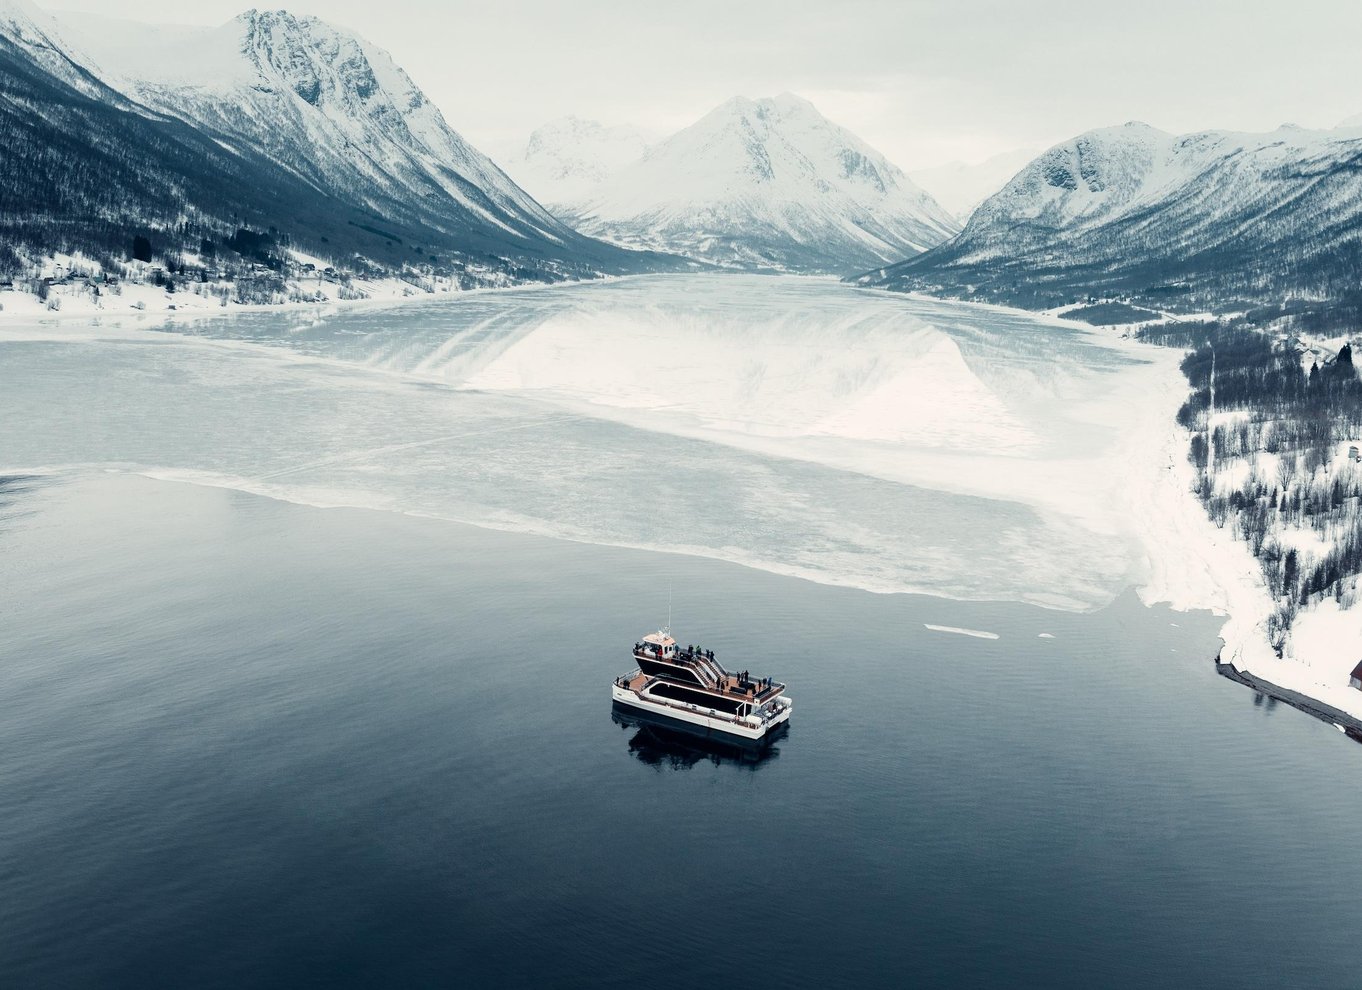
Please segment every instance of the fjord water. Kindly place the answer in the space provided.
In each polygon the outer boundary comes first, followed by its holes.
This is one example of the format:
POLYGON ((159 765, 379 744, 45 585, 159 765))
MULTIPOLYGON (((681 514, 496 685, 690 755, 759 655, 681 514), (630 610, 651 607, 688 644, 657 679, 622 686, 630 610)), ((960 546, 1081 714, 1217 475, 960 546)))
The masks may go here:
POLYGON ((1360 801, 1347 783, 1362 753, 1332 727, 1270 704, 1213 673, 1216 620, 1136 604, 1140 548, 1121 524, 1119 462, 1167 357, 1019 314, 870 295, 811 280, 646 279, 333 314, 262 314, 158 328, 117 320, 0 333, 0 469, 23 468, 0 486, 0 982, 10 985, 679 985, 766 977, 799 986, 1349 985, 1362 963, 1347 925, 1362 869, 1352 851, 1360 801), (763 761, 737 760, 612 721, 607 681, 628 666, 627 645, 664 616, 670 587, 678 632, 737 665, 787 680, 798 705, 789 733, 763 761), (926 624, 992 632, 991 640, 933 631, 926 624))
POLYGON ((5 636, 0 648, 0 969, 11 986, 302 985, 690 986, 767 972, 791 986, 1346 986, 1362 959, 1350 932, 1362 864, 1353 856, 1358 748, 1330 728, 1285 708, 1273 711, 1213 672, 1214 622, 1140 607, 1128 596, 1091 615, 828 587, 719 561, 565 542, 362 510, 321 510, 219 489, 101 475, 8 483, 0 531, 5 636), (764 762, 731 760, 615 724, 606 689, 634 638, 665 609, 669 584, 682 637, 790 682, 799 707, 788 734, 764 762), (923 622, 997 632, 997 641, 925 631, 923 622))

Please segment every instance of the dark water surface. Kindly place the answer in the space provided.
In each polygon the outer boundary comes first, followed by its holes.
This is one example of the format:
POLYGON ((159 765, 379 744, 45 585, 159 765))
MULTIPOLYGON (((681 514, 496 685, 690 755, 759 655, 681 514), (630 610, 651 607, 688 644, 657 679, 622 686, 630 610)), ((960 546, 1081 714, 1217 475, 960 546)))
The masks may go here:
POLYGON ((318 510, 223 490, 98 475, 12 482, 0 487, 0 978, 3 986, 702 986, 770 981, 789 986, 1349 986, 1362 979, 1362 947, 1355 937, 1362 750, 1326 725, 1266 702, 1214 675, 1215 620, 1141 608, 1131 596, 1088 616, 829 588, 717 561, 560 542, 362 510, 318 510), (771 758, 747 764, 656 742, 611 720, 608 681, 628 666, 627 647, 664 615, 670 582, 681 641, 702 641, 728 663, 788 680, 798 709, 771 758), (923 622, 996 631, 997 641, 929 632, 923 622))

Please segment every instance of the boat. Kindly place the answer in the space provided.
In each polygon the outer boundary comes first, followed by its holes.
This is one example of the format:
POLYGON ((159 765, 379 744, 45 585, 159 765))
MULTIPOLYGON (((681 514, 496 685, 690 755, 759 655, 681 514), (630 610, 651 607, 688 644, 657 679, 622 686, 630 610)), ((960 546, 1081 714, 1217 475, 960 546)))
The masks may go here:
POLYGON ((794 701, 785 694, 786 685, 769 677, 754 677, 749 671, 729 672, 711 651, 690 644, 683 650, 672 636, 669 627, 647 635, 634 644, 633 657, 638 666, 631 672, 615 678, 611 695, 615 704, 645 712, 715 738, 759 743, 790 719, 794 701))

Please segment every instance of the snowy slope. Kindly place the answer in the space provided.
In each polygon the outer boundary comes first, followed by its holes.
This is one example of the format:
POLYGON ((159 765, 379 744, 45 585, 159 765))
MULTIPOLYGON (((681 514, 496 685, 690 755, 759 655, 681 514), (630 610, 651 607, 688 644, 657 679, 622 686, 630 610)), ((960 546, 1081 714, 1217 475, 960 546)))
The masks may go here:
POLYGON ((43 13, 13 1, 0 4, 0 140, 5 168, 0 169, 0 243, 15 274, 55 253, 79 251, 110 260, 128 256, 134 235, 153 235, 159 248, 173 239, 199 247, 201 236, 220 236, 240 225, 300 227, 319 218, 344 225, 345 209, 251 152, 231 153, 187 123, 157 114, 108 86, 43 13), (15 261, 15 249, 28 261, 15 261))
POLYGON ((1137 122, 1087 133, 1046 151, 977 208, 959 237, 924 256, 862 277, 862 283, 901 289, 921 289, 1042 307, 1098 295, 1126 294, 1157 302, 1212 308, 1239 300, 1279 300, 1285 296, 1330 297, 1356 284, 1355 260, 1362 249, 1362 135, 1348 131, 1308 131, 1289 126, 1263 135, 1215 131, 1176 136, 1137 122))
POLYGON ((999 154, 977 163, 953 162, 943 165, 908 172, 909 178, 932 195, 940 204, 964 222, 981 202, 999 190, 1016 174, 1035 157, 1036 149, 1020 149, 999 154))
POLYGON ((585 232, 621 243, 671 251, 724 265, 797 271, 842 273, 911 256, 949 237, 958 228, 955 220, 900 170, 859 139, 826 119, 806 100, 787 94, 762 100, 735 98, 646 152, 642 160, 622 170, 570 211, 585 232))
POLYGON ((627 271, 640 260, 581 236, 554 218, 489 160, 449 127, 442 115, 387 53, 357 36, 312 17, 251 10, 215 29, 138 31, 93 17, 70 15, 69 29, 92 54, 105 78, 153 108, 186 121, 232 150, 255 150, 322 193, 361 207, 373 217, 367 224, 385 235, 395 223, 430 231, 416 243, 453 239, 466 252, 590 266, 599 271, 627 271))
POLYGON ((595 121, 569 116, 542 125, 533 132, 524 146, 502 161, 505 170, 540 202, 551 206, 576 202, 588 197, 604 182, 623 168, 642 158, 651 139, 641 129, 627 125, 607 126, 595 121))
POLYGON ((89 68, 90 59, 72 39, 71 34, 56 19, 27 0, 0 0, 0 36, 15 45, 19 53, 36 67, 85 96, 120 104, 126 108, 130 103, 103 84, 89 68))
POLYGON ((218 28, 172 38, 154 50, 125 48, 111 32, 86 33, 81 40, 101 66, 145 102, 228 140, 246 141, 266 149, 277 162, 316 184, 362 195, 376 209, 389 208, 388 197, 400 201, 404 185, 428 194, 438 190, 481 220, 522 236, 559 237, 561 227, 488 160, 459 137, 387 53, 316 18, 250 10, 218 28))

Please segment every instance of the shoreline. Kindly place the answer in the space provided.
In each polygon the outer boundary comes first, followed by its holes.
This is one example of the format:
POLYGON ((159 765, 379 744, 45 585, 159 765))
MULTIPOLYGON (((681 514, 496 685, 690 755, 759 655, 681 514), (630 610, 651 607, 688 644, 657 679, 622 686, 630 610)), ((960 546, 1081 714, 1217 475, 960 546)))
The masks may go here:
MULTIPOLYGON (((165 293, 163 289, 148 283, 125 283, 124 287, 140 290, 132 296, 143 302, 154 296, 157 302, 177 303, 181 300, 194 301, 186 308, 139 309, 132 303, 122 306, 88 305, 93 299, 84 293, 79 296, 60 295, 66 301, 79 299, 79 303, 68 306, 64 301, 60 310, 48 310, 33 293, 11 289, 0 291, 0 335, 12 327, 37 325, 56 328, 67 322, 131 318, 139 323, 154 321, 158 325, 176 321, 252 314, 316 312, 323 315, 354 309, 396 308, 419 302, 436 302, 489 294, 544 290, 616 282, 658 275, 685 274, 668 272, 619 275, 602 275, 597 278, 546 282, 530 282, 501 286, 483 286, 464 290, 442 289, 433 292, 415 291, 387 291, 411 285, 399 279, 387 279, 363 284, 386 291, 356 299, 327 298, 322 300, 290 301, 278 303, 229 303, 225 306, 191 292, 165 293), (10 308, 4 304, 13 301, 25 303, 22 308, 10 308)), ((123 300, 121 295, 100 298, 123 300)))
MULTIPOLYGON (((315 312, 332 313, 353 309, 399 307, 422 302, 430 303, 494 294, 549 291, 650 278, 723 277, 753 277, 818 282, 855 291, 867 291, 836 276, 718 270, 710 271, 643 272, 623 275, 604 274, 596 278, 480 287, 462 290, 441 289, 434 292, 406 292, 355 299, 330 298, 319 301, 296 301, 277 303, 233 303, 208 305, 205 298, 189 293, 169 294, 148 283, 131 283, 161 301, 183 299, 203 300, 205 304, 181 309, 138 309, 130 304, 125 308, 93 306, 48 310, 40 304, 22 309, 10 309, 3 304, 13 299, 38 302, 34 293, 0 289, 0 334, 13 325, 39 325, 56 327, 66 322, 110 318, 160 322, 253 314, 315 312)), ((1102 336, 1110 342, 1120 342, 1126 339, 1102 334, 1102 328, 1048 311, 1032 311, 1017 307, 876 289, 881 296, 950 305, 1024 317, 1035 321, 1102 336)), ((387 279, 382 282, 411 287, 399 279, 387 279)))
POLYGON ((1222 676, 1252 689, 1261 694, 1279 701, 1312 717, 1331 724, 1353 740, 1362 744, 1362 720, 1342 710, 1329 705, 1316 699, 1239 670, 1231 663, 1222 662, 1219 655, 1214 660, 1216 672, 1222 676))
POLYGON ((1230 527, 1218 528, 1193 490, 1197 476, 1188 456, 1192 432, 1176 423, 1175 411, 1191 390, 1180 370, 1169 387, 1170 404, 1164 424, 1162 477, 1152 480, 1152 497, 1148 504, 1135 503, 1135 510, 1144 513, 1152 573, 1150 581, 1140 589, 1141 600, 1149 604, 1164 602, 1179 610, 1206 608, 1225 619, 1220 632, 1223 647, 1215 659, 1216 667, 1234 670, 1240 683, 1269 685, 1280 697, 1283 692, 1342 715, 1362 729, 1362 692, 1349 688, 1349 674, 1362 657, 1362 606, 1342 612, 1328 598, 1299 613, 1282 656, 1278 656, 1269 639, 1268 623, 1278 603, 1269 592, 1260 563, 1230 527))
MULTIPOLYGON (((1217 528, 1192 490, 1195 477, 1187 456, 1192 433, 1176 423, 1176 411, 1192 389, 1180 370, 1174 370, 1166 391, 1167 411, 1160 424, 1151 424, 1150 433, 1164 431, 1146 493, 1138 483, 1132 486, 1131 512, 1142 518, 1140 526, 1150 574, 1135 586, 1142 602, 1148 605, 1166 603, 1179 612, 1202 608, 1225 618, 1220 633, 1223 646, 1215 661, 1218 670, 1233 670, 1239 683, 1267 685, 1275 697, 1336 725, 1343 719, 1362 736, 1362 693, 1348 687, 1349 672, 1362 658, 1362 605, 1342 613, 1326 600, 1299 615, 1281 658, 1268 642, 1267 623, 1277 603, 1269 595, 1259 563, 1230 531, 1217 528), (1348 648, 1329 641, 1342 638, 1349 614, 1356 617, 1355 643, 1341 660, 1332 660, 1332 650, 1344 653, 1348 648), (1309 639, 1323 639, 1302 649, 1296 634, 1304 628, 1309 639), (1268 672, 1274 681, 1257 675, 1254 671, 1268 672)), ((1031 312, 996 304, 936 297, 911 291, 904 296, 1004 312, 1031 312)), ((1032 315, 1099 334, 1105 328, 1065 318, 1060 311, 1042 310, 1032 315)), ((1120 336, 1141 350, 1160 349, 1157 345, 1120 336)))

